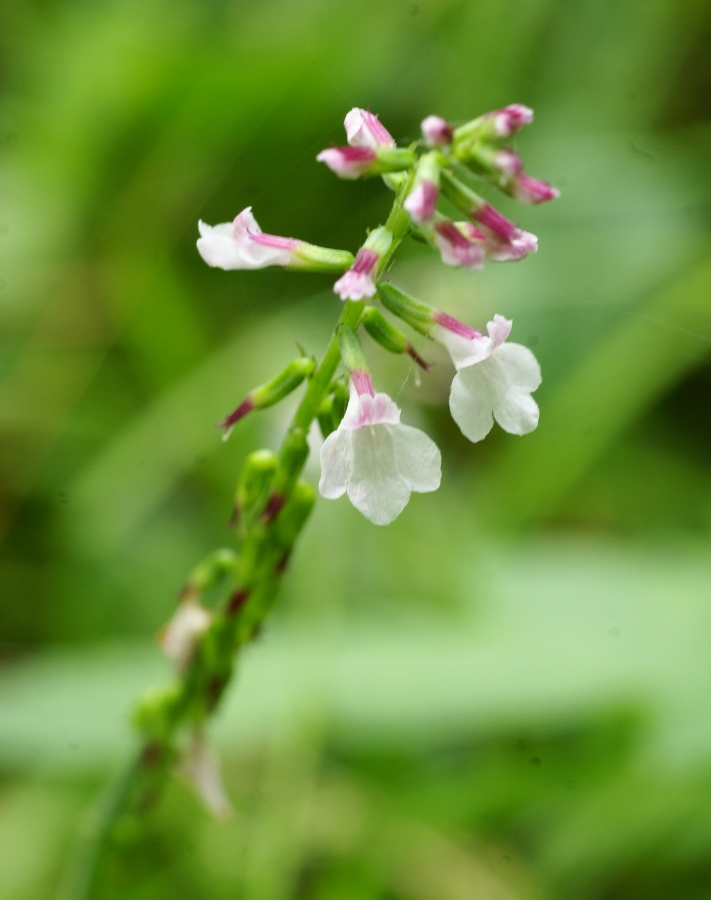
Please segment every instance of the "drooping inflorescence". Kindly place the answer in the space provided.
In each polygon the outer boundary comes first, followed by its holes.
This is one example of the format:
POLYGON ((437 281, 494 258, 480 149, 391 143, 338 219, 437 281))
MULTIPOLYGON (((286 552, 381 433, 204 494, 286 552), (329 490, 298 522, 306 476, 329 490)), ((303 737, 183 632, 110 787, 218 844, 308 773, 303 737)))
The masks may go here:
MULTIPOLYGON (((539 410, 531 395, 541 383, 540 369, 530 349, 507 341, 513 322, 497 314, 485 334, 414 298, 380 279, 395 247, 408 233, 426 241, 448 266, 476 270, 488 262, 516 261, 537 250, 537 238, 506 218, 471 187, 477 177, 522 202, 535 204, 558 197, 557 189, 524 173, 521 158, 504 143, 533 119, 533 111, 518 103, 486 114, 457 128, 439 116, 428 116, 422 123, 422 140, 401 149, 375 114, 353 108, 344 119, 348 145, 324 150, 316 157, 342 178, 352 179, 380 175, 399 200, 401 218, 372 230, 356 254, 314 246, 303 241, 263 234, 248 206, 230 223, 211 227, 200 223, 199 251, 207 263, 224 269, 259 268, 270 264, 313 271, 340 271, 333 290, 342 300, 360 303, 374 298, 414 330, 446 347, 456 370, 450 396, 450 412, 466 437, 475 442, 484 439, 496 421, 509 434, 523 435, 536 428, 539 410), (444 197, 465 217, 457 222, 438 210, 439 197, 444 197)), ((354 327, 341 326, 340 354, 351 396, 347 406, 333 402, 342 385, 335 384, 322 403, 331 417, 319 416, 325 442, 321 451, 320 493, 331 499, 346 493, 354 505, 375 524, 388 524, 402 511, 413 491, 435 491, 440 481, 439 452, 423 433, 400 424, 400 411, 391 399, 375 390, 356 330, 361 325, 390 352, 410 354, 423 368, 428 368, 406 336, 373 305, 361 310, 354 327)), ((274 403, 314 372, 311 360, 293 362, 281 376, 251 393, 221 425, 227 429, 250 410, 274 403)))

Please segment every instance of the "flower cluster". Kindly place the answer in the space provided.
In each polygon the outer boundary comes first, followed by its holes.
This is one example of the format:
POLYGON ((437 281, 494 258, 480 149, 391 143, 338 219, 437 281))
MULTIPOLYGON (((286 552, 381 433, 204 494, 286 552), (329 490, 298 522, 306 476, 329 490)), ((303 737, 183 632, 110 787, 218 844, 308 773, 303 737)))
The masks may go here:
MULTIPOLYGON (((449 401, 451 414, 463 433, 472 442, 483 440, 496 422, 509 434, 522 435, 535 429, 540 411, 531 395, 541 383, 540 367, 529 349, 508 341, 513 322, 496 314, 484 334, 380 280, 396 244, 409 232, 430 244, 447 266, 476 270, 488 262, 518 261, 537 250, 537 238, 508 220, 472 188, 477 179, 487 181, 521 202, 537 204, 558 197, 557 189, 524 173, 522 159, 504 142, 534 119, 532 109, 512 104, 456 127, 437 115, 428 116, 422 123, 422 141, 402 149, 374 113, 353 108, 345 118, 347 145, 324 150, 316 157, 341 178, 352 179, 379 175, 396 194, 396 204, 410 219, 404 231, 395 235, 392 223, 372 230, 354 257, 346 251, 318 247, 299 240, 263 234, 248 206, 230 223, 210 227, 201 222, 198 250, 207 263, 224 269, 257 268, 272 265, 309 270, 342 272, 333 289, 338 298, 360 304, 374 298, 402 321, 449 351, 455 370, 449 401), (437 209, 442 196, 464 215, 461 221, 451 219, 437 209)), ((424 432, 400 423, 400 410, 391 398, 375 390, 356 330, 361 323, 377 341, 392 352, 407 353, 422 366, 429 369, 407 338, 373 305, 359 311, 354 327, 339 327, 339 350, 349 386, 347 402, 336 403, 339 383, 324 400, 318 418, 325 439, 321 452, 320 494, 331 499, 347 494, 354 506, 376 524, 388 524, 403 510, 412 492, 434 491, 440 484, 440 453, 424 432)), ((297 360, 271 382, 253 391, 221 425, 227 430, 248 411, 276 402, 313 371, 313 360, 297 360)))

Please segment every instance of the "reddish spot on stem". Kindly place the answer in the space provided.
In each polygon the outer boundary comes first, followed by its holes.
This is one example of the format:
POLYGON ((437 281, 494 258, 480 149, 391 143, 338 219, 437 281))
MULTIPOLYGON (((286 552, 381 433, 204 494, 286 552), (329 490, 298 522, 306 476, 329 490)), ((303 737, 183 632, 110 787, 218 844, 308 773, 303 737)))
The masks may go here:
POLYGON ((262 514, 262 519, 269 524, 278 514, 286 502, 286 498, 281 495, 276 493, 272 493, 269 498, 262 514))
POLYGON ((276 564, 275 569, 276 574, 280 576, 284 573, 290 559, 291 551, 286 551, 279 559, 276 564))
POLYGON ((226 612, 228 616, 235 616, 244 605, 248 598, 250 593, 249 589, 245 588, 239 588, 232 594, 228 603, 226 612))

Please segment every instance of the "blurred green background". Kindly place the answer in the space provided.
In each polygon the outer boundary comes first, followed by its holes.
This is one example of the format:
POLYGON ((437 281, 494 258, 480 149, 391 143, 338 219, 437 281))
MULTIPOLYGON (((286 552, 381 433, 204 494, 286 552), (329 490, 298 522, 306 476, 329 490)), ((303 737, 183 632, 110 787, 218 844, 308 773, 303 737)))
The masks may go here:
POLYGON ((392 278, 419 297, 479 326, 497 311, 514 319, 513 339, 533 347, 543 367, 540 428, 523 440, 495 430, 483 445, 469 445, 451 422, 445 402, 452 371, 444 358, 420 386, 408 364, 368 344, 377 385, 397 396, 406 421, 426 428, 444 451, 444 483, 437 494, 415 496, 396 524, 378 530, 343 501, 320 502, 288 574, 278 613, 245 662, 214 731, 237 814, 228 825, 214 823, 180 784, 116 856, 101 888, 105 898, 312 898, 316 900, 593 900, 711 898, 711 261, 710 257, 711 5, 703 0, 525 0, 508 6, 477 0, 263 0, 6 0, 0 12, 0 899, 54 898, 88 808, 130 750, 127 710, 141 689, 168 676, 153 636, 170 614, 185 573, 207 552, 232 540, 226 525, 236 472, 248 450, 277 444, 293 402, 248 419, 224 445, 213 423, 293 356, 295 340, 319 355, 340 310, 328 278, 273 270, 226 273, 206 268, 195 251, 196 221, 225 222, 250 203, 264 230, 356 250, 367 227, 382 222, 391 198, 380 181, 343 183, 313 159, 320 148, 343 141, 342 118, 353 105, 372 108, 398 140, 413 139, 424 116, 435 112, 459 122, 512 101, 533 106, 537 122, 515 141, 531 173, 557 184, 563 197, 543 209, 498 205, 541 239, 537 256, 472 275, 444 268, 426 248, 413 244, 399 254, 392 278))

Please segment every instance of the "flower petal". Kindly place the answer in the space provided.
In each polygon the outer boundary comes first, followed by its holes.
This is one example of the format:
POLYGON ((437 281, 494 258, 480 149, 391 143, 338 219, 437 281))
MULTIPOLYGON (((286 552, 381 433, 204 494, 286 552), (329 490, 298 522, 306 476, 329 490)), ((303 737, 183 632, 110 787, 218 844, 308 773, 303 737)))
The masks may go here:
POLYGON ((197 248, 202 258, 208 265, 226 270, 240 269, 245 268, 243 255, 233 236, 232 229, 232 223, 222 223, 213 227, 199 220, 198 225, 201 237, 197 240, 197 248))
POLYGON ((494 416, 499 425, 508 433, 516 435, 522 435, 532 432, 537 427, 539 418, 539 409, 537 404, 528 392, 511 389, 499 400, 493 411, 494 416))
POLYGON ((479 364, 460 370, 453 380, 450 396, 450 410, 453 418, 464 435, 472 442, 482 441, 494 426, 493 409, 498 401, 498 394, 487 375, 485 367, 492 361, 488 359, 479 364))
POLYGON ((541 384, 541 373, 540 366, 533 353, 525 346, 515 343, 506 343, 498 348, 496 355, 504 367, 510 384, 518 389, 528 392, 535 391, 541 384))
POLYGON ((321 469, 321 475, 319 483, 319 492, 325 499, 336 499, 342 496, 346 491, 349 473, 351 468, 353 454, 351 433, 340 428, 328 436, 322 445, 320 453, 321 469))
POLYGON ((391 435, 394 445, 397 469, 412 491, 421 492, 430 492, 438 489, 441 481, 441 454, 436 444, 422 431, 411 426, 400 425, 396 426, 386 426, 391 435))
POLYGON ((347 490, 349 498, 355 507, 373 523, 379 525, 386 525, 393 521, 406 506, 410 496, 410 489, 398 472, 395 457, 394 445, 390 429, 382 426, 366 426, 352 432, 353 438, 353 462, 347 490))

